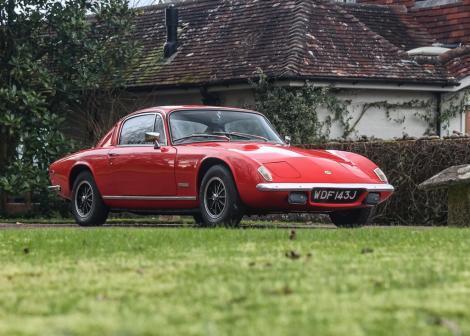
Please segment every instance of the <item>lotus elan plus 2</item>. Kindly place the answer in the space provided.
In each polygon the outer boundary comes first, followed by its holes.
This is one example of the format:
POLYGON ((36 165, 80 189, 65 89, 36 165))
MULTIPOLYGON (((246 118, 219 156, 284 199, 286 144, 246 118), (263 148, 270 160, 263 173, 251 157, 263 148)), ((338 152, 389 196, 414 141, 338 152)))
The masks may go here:
POLYGON ((94 148, 75 153, 53 163, 49 170, 52 189, 71 202, 72 212, 78 224, 86 226, 104 224, 110 211, 128 211, 137 213, 193 215, 198 224, 209 226, 221 224, 235 226, 245 214, 289 213, 294 212, 327 213, 337 226, 358 226, 366 223, 374 207, 391 196, 394 189, 387 181, 385 174, 369 159, 353 153, 331 150, 307 150, 294 147, 283 141, 266 118, 258 112, 229 108, 201 106, 165 106, 137 111, 120 120, 94 148))

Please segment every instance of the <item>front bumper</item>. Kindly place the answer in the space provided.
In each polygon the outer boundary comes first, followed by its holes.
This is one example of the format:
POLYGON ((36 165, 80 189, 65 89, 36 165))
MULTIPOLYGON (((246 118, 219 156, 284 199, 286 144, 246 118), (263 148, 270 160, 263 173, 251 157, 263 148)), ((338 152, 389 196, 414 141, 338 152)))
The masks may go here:
POLYGON ((369 192, 394 192, 394 187, 389 184, 372 184, 350 183, 260 183, 255 187, 260 191, 267 191, 265 192, 274 191, 310 191, 316 188, 347 189, 363 189, 369 192))
POLYGON ((50 185, 52 186, 48 186, 47 189, 52 192, 60 192, 61 190, 61 186, 59 185, 50 185))

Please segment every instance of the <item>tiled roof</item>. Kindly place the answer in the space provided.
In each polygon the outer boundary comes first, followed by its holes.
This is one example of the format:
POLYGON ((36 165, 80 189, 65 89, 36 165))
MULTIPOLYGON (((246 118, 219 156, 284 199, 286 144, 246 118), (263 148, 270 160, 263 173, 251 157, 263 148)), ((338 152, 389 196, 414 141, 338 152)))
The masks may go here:
POLYGON ((406 7, 402 6, 389 6, 361 4, 349 4, 341 4, 348 12, 352 14, 371 30, 377 34, 383 37, 399 48, 405 50, 409 50, 420 47, 429 46, 435 42, 424 27, 419 26, 415 19, 407 13, 406 7))
POLYGON ((463 47, 452 50, 440 56, 441 61, 445 64, 451 74, 452 73, 456 78, 460 79, 470 75, 470 46, 466 46, 468 47, 463 47))
POLYGON ((410 14, 414 16, 419 23, 428 30, 437 41, 441 43, 460 43, 470 45, 470 0, 462 0, 445 5, 438 6, 434 6, 426 8, 414 7, 410 9, 410 14))
POLYGON ((253 77, 258 67, 269 76, 281 79, 304 79, 334 81, 342 80, 391 82, 446 85, 455 83, 444 65, 421 65, 408 58, 404 52, 410 48, 427 45, 433 40, 416 23, 413 18, 398 8, 387 8, 375 5, 347 5, 321 0, 191 0, 176 4, 180 14, 178 52, 168 60, 162 60, 162 51, 166 36, 164 14, 164 7, 160 5, 141 9, 136 21, 136 37, 143 45, 142 56, 137 67, 129 77, 129 86, 186 86, 243 82, 253 77))

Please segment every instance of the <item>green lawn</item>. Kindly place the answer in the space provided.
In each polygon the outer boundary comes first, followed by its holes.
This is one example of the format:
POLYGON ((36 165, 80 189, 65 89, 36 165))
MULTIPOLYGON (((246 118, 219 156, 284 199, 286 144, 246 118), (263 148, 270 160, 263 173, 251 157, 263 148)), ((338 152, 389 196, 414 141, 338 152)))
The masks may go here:
POLYGON ((295 240, 289 240, 289 230, 169 229, 145 229, 108 228, 104 229, 74 229, 0 230, 0 335, 176 335, 397 335, 470 335, 470 230, 438 228, 431 229, 373 228, 354 230, 297 230, 295 240))

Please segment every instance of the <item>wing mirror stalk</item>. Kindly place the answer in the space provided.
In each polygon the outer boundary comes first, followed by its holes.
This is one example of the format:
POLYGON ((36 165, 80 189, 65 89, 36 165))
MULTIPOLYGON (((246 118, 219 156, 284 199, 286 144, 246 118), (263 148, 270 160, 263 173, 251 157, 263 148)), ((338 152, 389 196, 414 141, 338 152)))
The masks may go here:
POLYGON ((285 136, 284 139, 286 144, 290 146, 291 144, 291 136, 285 136))
POLYGON ((154 144, 154 148, 156 149, 160 149, 161 147, 159 140, 160 142, 160 133, 156 132, 146 132, 145 135, 145 141, 148 142, 153 142, 154 144))

